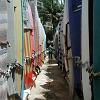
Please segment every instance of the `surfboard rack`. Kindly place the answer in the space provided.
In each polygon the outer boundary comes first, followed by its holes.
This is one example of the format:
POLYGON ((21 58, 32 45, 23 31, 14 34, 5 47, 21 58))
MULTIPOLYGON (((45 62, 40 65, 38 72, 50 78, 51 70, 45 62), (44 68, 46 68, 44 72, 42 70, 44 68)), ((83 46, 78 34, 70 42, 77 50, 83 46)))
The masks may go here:
POLYGON ((8 47, 6 46, 11 47, 10 43, 8 41, 6 42, 0 42, 0 45, 2 49, 5 48, 6 48, 8 47))
POLYGON ((18 67, 19 67, 23 70, 24 67, 22 67, 24 66, 19 63, 15 63, 15 66, 18 67))
POLYGON ((8 69, 6 71, 1 69, 0 70, 0 76, 6 77, 8 79, 11 75, 11 73, 15 70, 17 70, 15 69, 19 66, 21 66, 20 68, 22 69, 22 67, 23 66, 18 64, 17 66, 16 60, 15 62, 7 65, 8 69))
POLYGON ((14 62, 7 65, 7 67, 11 68, 10 69, 18 67, 21 69, 25 68, 22 66, 24 65, 21 65, 16 59, 14 62))
POLYGON ((67 59, 70 59, 74 60, 75 64, 79 65, 82 64, 81 58, 78 56, 74 56, 76 57, 67 57, 67 59))
POLYGON ((100 77, 100 72, 95 73, 92 67, 88 67, 86 70, 89 74, 89 78, 91 82, 94 78, 99 77, 100 77))
POLYGON ((27 57, 25 58, 26 64, 30 65, 32 61, 32 58, 31 57, 27 57))
POLYGON ((4 75, 2 76, 9 77, 10 76, 9 73, 1 69, 0 70, 0 76, 1 76, 4 75))
POLYGON ((76 56, 73 58, 75 62, 75 64, 80 65, 81 63, 81 58, 78 56, 76 56))
POLYGON ((0 70, 0 75, 2 75, 6 77, 7 78, 9 78, 11 76, 12 70, 16 68, 16 67, 15 63, 12 63, 7 65, 8 69, 5 71, 1 69, 0 70))

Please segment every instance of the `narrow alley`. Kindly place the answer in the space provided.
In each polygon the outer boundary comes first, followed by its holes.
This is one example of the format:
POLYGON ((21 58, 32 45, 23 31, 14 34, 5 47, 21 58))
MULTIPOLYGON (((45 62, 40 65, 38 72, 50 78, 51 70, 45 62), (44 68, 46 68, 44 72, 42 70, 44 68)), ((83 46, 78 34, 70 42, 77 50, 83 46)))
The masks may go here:
POLYGON ((0 0, 0 100, 100 100, 100 58, 100 45, 99 47, 100 39, 100 0, 0 0))
MULTIPOLYGON (((38 76, 35 82, 36 83, 36 87, 33 87, 31 90, 30 94, 28 96, 28 100, 70 100, 69 93, 69 89, 68 84, 64 77, 64 75, 60 68, 59 68, 57 63, 56 60, 52 60, 54 59, 50 60, 44 64, 41 68, 41 72, 38 76)), ((75 96, 74 100, 79 100, 77 96, 75 96)), ((27 96, 27 93, 26 94, 27 96)))
POLYGON ((44 65, 41 72, 36 81, 36 86, 35 91, 33 88, 33 92, 32 96, 33 98, 29 100, 69 100, 68 97, 68 88, 67 83, 66 85, 62 72, 61 74, 61 70, 58 68, 57 68, 58 66, 53 59, 52 61, 49 61, 53 63, 48 64, 48 63, 44 65))

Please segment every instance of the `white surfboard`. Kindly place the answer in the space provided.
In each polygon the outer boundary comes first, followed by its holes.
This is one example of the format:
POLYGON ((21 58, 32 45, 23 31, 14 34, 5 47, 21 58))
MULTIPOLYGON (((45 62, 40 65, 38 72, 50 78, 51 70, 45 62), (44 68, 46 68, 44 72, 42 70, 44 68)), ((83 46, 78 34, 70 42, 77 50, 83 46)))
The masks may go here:
MULTIPOLYGON (((7 47, 7 60, 8 64, 10 64, 14 63, 16 59, 15 46, 15 39, 14 24, 14 11, 13 0, 9 0, 9 2, 7 2, 7 6, 8 18, 8 26, 7 37, 7 41, 8 41, 10 46, 7 47)), ((14 97, 12 95, 17 93, 16 88, 16 77, 13 82, 12 74, 8 79, 8 89, 9 93, 7 94, 11 97, 10 98, 14 99, 14 97), (12 90, 11 88, 12 86, 12 90)))
POLYGON ((64 58, 66 70, 69 70, 68 79, 70 80, 68 81, 69 87, 70 99, 72 100, 74 96, 74 81, 73 68, 73 63, 72 59, 67 59, 72 57, 72 53, 71 48, 68 50, 66 50, 68 45, 68 47, 71 47, 70 33, 69 26, 69 20, 68 7, 68 0, 65 1, 64 14, 64 18, 63 23, 64 21, 63 25, 64 23, 63 28, 63 32, 64 36, 68 39, 66 40, 65 38, 64 45, 65 45, 64 48, 64 54, 66 55, 65 60, 64 58), (67 47, 65 43, 65 42, 67 42, 67 47))
POLYGON ((9 0, 11 1, 7 3, 8 17, 8 27, 7 40, 10 44, 10 45, 7 50, 9 51, 7 51, 8 53, 8 58, 7 58, 9 63, 14 63, 15 61, 15 57, 16 59, 15 54, 15 38, 14 25, 14 11, 13 0, 9 0))
POLYGON ((91 87, 89 83, 89 74, 86 70, 89 65, 89 29, 88 25, 89 27, 88 18, 88 0, 82 0, 82 25, 81 40, 81 52, 82 56, 81 54, 82 58, 82 80, 83 92, 84 100, 91 100, 91 87))
POLYGON ((7 70, 7 66, 6 68, 7 64, 7 43, 6 45, 7 39, 7 35, 8 27, 7 26, 8 24, 7 19, 8 21, 7 12, 7 1, 5 0, 0 0, 0 68, 4 70, 7 70), (3 42, 5 45, 2 45, 3 42))

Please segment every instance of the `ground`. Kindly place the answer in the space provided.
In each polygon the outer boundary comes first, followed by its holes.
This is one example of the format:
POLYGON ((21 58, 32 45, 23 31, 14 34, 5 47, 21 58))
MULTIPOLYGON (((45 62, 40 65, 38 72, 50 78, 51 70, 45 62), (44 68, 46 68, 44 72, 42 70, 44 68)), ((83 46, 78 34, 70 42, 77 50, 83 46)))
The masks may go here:
MULTIPOLYGON (((69 98, 69 94, 68 90, 69 91, 67 82, 64 78, 64 74, 63 73, 56 63, 56 61, 54 60, 50 61, 49 62, 49 63, 44 64, 42 68, 41 67, 41 72, 38 76, 35 82, 36 83, 36 87, 34 87, 32 88, 29 96, 28 97, 29 99, 27 100, 70 100, 69 98)), ((77 100, 79 99, 74 99, 77 100)))

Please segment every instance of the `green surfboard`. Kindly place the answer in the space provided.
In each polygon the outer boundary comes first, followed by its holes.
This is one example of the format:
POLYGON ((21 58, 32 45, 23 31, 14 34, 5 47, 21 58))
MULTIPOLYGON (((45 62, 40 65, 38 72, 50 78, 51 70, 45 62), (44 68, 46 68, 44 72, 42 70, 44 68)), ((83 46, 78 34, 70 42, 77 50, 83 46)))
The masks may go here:
MULTIPOLYGON (((93 0, 93 69, 94 73, 100 73, 100 59, 99 61, 100 57, 100 46, 98 45, 100 42, 100 10, 99 12, 100 8, 100 0, 93 0)), ((93 82, 93 90, 94 100, 100 100, 100 91, 99 93, 100 89, 100 74, 98 77, 98 75, 94 77, 93 82)))

